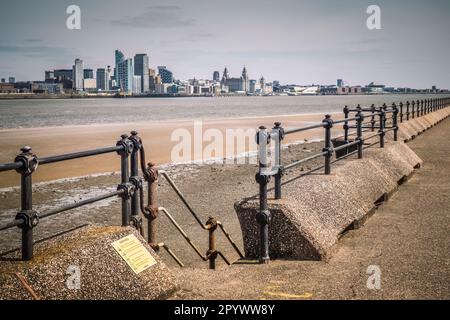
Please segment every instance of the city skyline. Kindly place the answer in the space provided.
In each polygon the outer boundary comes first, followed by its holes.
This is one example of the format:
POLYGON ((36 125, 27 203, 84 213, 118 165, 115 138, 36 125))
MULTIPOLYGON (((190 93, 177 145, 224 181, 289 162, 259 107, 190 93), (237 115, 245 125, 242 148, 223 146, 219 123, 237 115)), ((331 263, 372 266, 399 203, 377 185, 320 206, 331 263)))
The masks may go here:
POLYGON ((260 75, 285 83, 308 84, 316 83, 333 84, 337 78, 344 78, 351 84, 382 83, 397 87, 429 88, 434 85, 441 88, 449 88, 450 63, 447 58, 450 54, 450 43, 440 40, 446 38, 450 23, 446 16, 450 9, 449 1, 435 0, 428 4, 421 1, 409 1, 407 6, 399 1, 378 1, 382 14, 382 30, 370 30, 366 29, 366 9, 370 2, 350 0, 335 2, 318 1, 314 3, 298 1, 279 1, 276 6, 269 6, 269 2, 259 1, 217 3, 200 0, 194 6, 180 1, 161 2, 133 0, 125 8, 120 1, 96 2, 78 1, 82 14, 81 30, 69 30, 65 27, 67 3, 53 0, 31 3, 20 0, 10 4, 1 3, 0 24, 4 30, 11 30, 3 35, 0 47, 0 69, 2 78, 15 77, 16 81, 41 79, 45 70, 70 68, 76 56, 85 61, 85 67, 95 69, 114 65, 114 57, 111 53, 118 47, 123 48, 124 56, 131 57, 136 53, 148 53, 152 68, 167 64, 179 79, 200 78, 211 78, 214 71, 227 66, 236 74, 244 64, 255 73, 250 76, 258 79, 260 75))

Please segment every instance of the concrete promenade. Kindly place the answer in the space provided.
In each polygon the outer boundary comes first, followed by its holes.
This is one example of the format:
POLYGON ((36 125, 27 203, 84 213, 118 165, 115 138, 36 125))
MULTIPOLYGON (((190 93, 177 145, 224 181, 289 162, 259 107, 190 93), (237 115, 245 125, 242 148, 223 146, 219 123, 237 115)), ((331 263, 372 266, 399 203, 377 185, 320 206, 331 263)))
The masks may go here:
POLYGON ((348 232, 339 242, 337 252, 328 262, 316 261, 272 261, 270 265, 237 264, 231 267, 216 271, 194 269, 181 269, 176 273, 181 283, 181 289, 174 298, 183 299, 450 299, 450 143, 450 117, 407 144, 424 160, 423 167, 417 171, 408 182, 402 185, 389 201, 381 206, 361 229, 348 232), (367 289, 367 268, 374 265, 381 269, 381 290, 371 290, 367 289))

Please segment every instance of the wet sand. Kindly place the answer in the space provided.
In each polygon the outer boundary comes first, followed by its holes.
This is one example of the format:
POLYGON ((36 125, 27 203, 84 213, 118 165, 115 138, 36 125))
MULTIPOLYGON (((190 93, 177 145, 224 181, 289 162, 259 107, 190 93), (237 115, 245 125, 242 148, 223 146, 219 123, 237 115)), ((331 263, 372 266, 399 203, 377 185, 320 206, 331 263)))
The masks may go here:
MULTIPOLYGON (((0 144, 2 148, 0 155, 0 163, 12 162, 14 158, 19 152, 21 146, 28 145, 32 147, 35 154, 40 157, 80 151, 115 145, 121 134, 136 130, 143 140, 148 160, 160 164, 171 163, 171 151, 181 140, 171 141, 171 136, 175 129, 186 129, 192 134, 194 130, 194 123, 191 119, 181 121, 159 121, 116 124, 82 125, 58 127, 48 127, 0 130, 0 144)), ((108 154, 99 156, 62 162, 39 167, 32 179, 36 182, 118 171, 120 167, 120 161, 117 154, 108 154)), ((209 129, 219 129, 225 137, 225 129, 254 129, 263 124, 270 129, 275 121, 281 121, 285 128, 306 126, 320 121, 324 118, 322 114, 310 114, 306 115, 295 115, 228 119, 204 120, 202 133, 209 129)), ((318 129, 288 136, 284 142, 289 143, 306 139, 310 140, 323 137, 322 129, 318 129)), ((19 175, 13 172, 0 173, 0 187, 14 186, 19 184, 19 175)), ((225 157, 238 155, 251 150, 248 145, 229 151, 227 155, 225 150, 217 155, 225 157)), ((190 159, 195 160, 202 160, 202 151, 192 147, 190 159)), ((335 114, 335 119, 343 114, 335 114)), ((204 146, 211 142, 203 142, 204 146)), ((342 130, 340 125, 338 131, 342 130)))

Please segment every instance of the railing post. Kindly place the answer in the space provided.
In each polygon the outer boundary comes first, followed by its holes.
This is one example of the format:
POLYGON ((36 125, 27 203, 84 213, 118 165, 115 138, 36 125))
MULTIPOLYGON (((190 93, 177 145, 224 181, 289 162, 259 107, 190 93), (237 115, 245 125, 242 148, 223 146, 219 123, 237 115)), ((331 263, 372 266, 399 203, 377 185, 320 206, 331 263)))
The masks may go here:
MULTIPOLYGON (((343 126, 344 132, 344 142, 347 143, 349 142, 349 134, 348 136, 349 128, 348 121, 345 121, 343 126)), ((348 106, 345 106, 343 110, 344 114, 344 119, 348 119, 349 117, 349 110, 348 106)), ((358 106, 359 108, 359 105, 358 106)))
POLYGON ((394 141, 398 141, 398 109, 396 104, 394 102, 392 105, 394 111, 393 112, 393 120, 392 118, 393 123, 392 123, 394 130, 394 141))
POLYGON ((403 121, 403 104, 401 101, 399 105, 400 109, 400 123, 404 122, 403 121))
POLYGON ((133 143, 128 139, 128 135, 125 134, 121 135, 121 140, 118 141, 116 145, 123 148, 117 152, 121 157, 121 184, 119 184, 118 189, 125 191, 121 194, 122 202, 122 226, 128 226, 130 223, 130 214, 131 212, 130 199, 132 192, 133 187, 129 181, 129 156, 133 150, 133 143))
POLYGON ((374 104, 372 104, 371 107, 371 113, 372 111, 371 120, 371 131, 374 132, 375 130, 375 123, 376 125, 375 115, 376 109, 374 104))
POLYGON ((324 129, 325 129, 325 147, 322 151, 327 153, 324 155, 325 159, 325 174, 327 175, 331 174, 331 160, 333 153, 333 148, 331 138, 331 129, 333 126, 333 120, 331 119, 331 115, 326 115, 324 120, 322 121, 324 129))
POLYGON ((430 99, 427 99, 427 114, 430 113, 430 105, 431 107, 430 99))
POLYGON ((37 169, 38 163, 38 159, 32 152, 31 147, 27 146, 21 148, 21 153, 15 158, 14 162, 22 162, 22 166, 15 171, 21 174, 21 211, 17 213, 16 220, 22 220, 22 222, 19 226, 22 230, 22 238, 21 236, 22 247, 21 252, 23 261, 30 261, 33 257, 33 228, 38 225, 39 219, 37 212, 32 209, 32 173, 37 169))
POLYGON ((280 122, 275 122, 275 127, 272 129, 278 130, 278 142, 276 146, 275 145, 276 150, 275 151, 277 159, 278 165, 278 170, 276 174, 275 175, 275 199, 280 199, 282 198, 282 194, 281 181, 283 174, 283 169, 281 159, 281 145, 282 141, 284 138, 284 130, 280 122))
POLYGON ((423 116, 424 114, 424 101, 422 98, 421 103, 421 114, 419 115, 423 116))
POLYGON ((135 187, 133 192, 131 196, 131 202, 130 219, 131 225, 137 229, 142 232, 142 219, 139 214, 139 189, 142 188, 142 182, 139 176, 139 152, 142 147, 141 140, 138 135, 137 131, 132 131, 129 139, 133 145, 133 149, 131 154, 130 161, 131 166, 130 171, 130 181, 135 187))
POLYGON ((412 116, 412 119, 416 118, 415 117, 415 101, 413 100, 411 104, 412 108, 411 112, 412 116))
POLYGON ((207 256, 209 263, 209 269, 213 270, 216 269, 216 261, 218 253, 216 247, 216 240, 215 231, 217 228, 217 221, 213 217, 209 217, 208 221, 206 223, 209 235, 208 240, 209 245, 208 248, 207 256))
POLYGON ((357 136, 356 140, 358 141, 357 149, 358 147, 358 159, 362 159, 363 157, 363 143, 364 143, 363 139, 362 124, 364 120, 364 116, 362 112, 361 107, 358 107, 358 111, 356 116, 358 117, 357 122, 357 136))
POLYGON ((417 117, 420 117, 420 102, 418 99, 416 103, 417 109, 417 117))
POLYGON ((256 175, 256 180, 259 185, 259 210, 256 215, 256 220, 260 227, 260 263, 265 264, 270 263, 269 250, 269 225, 271 218, 271 214, 268 208, 267 189, 267 185, 270 180, 270 175, 262 174, 267 165, 267 158, 264 154, 267 150, 266 146, 270 141, 270 136, 264 126, 261 126, 257 135, 257 141, 260 150, 259 161, 259 171, 256 175), (261 146, 265 146, 262 150, 261 146))
POLYGON ((156 221, 158 214, 157 195, 157 191, 158 171, 155 164, 150 162, 148 165, 147 170, 148 174, 147 178, 148 186, 148 208, 151 214, 147 217, 148 227, 148 243, 152 246, 157 245, 156 234, 156 221))
POLYGON ((379 118, 380 126, 379 132, 380 136, 380 148, 384 148, 385 143, 384 139, 385 135, 385 122, 386 114, 384 108, 380 107, 379 110, 379 114, 380 120, 379 118))
POLYGON ((406 120, 409 121, 410 113, 410 103, 408 100, 406 103, 406 120))

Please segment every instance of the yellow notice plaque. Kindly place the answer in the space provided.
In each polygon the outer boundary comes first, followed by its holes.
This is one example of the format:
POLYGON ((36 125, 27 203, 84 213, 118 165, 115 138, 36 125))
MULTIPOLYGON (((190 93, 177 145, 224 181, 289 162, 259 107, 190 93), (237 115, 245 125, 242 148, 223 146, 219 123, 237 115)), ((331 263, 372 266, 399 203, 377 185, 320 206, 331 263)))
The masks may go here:
POLYGON ((149 252, 138 239, 135 235, 131 234, 112 243, 112 245, 114 248, 136 274, 138 274, 152 266, 156 264, 157 262, 149 252))

